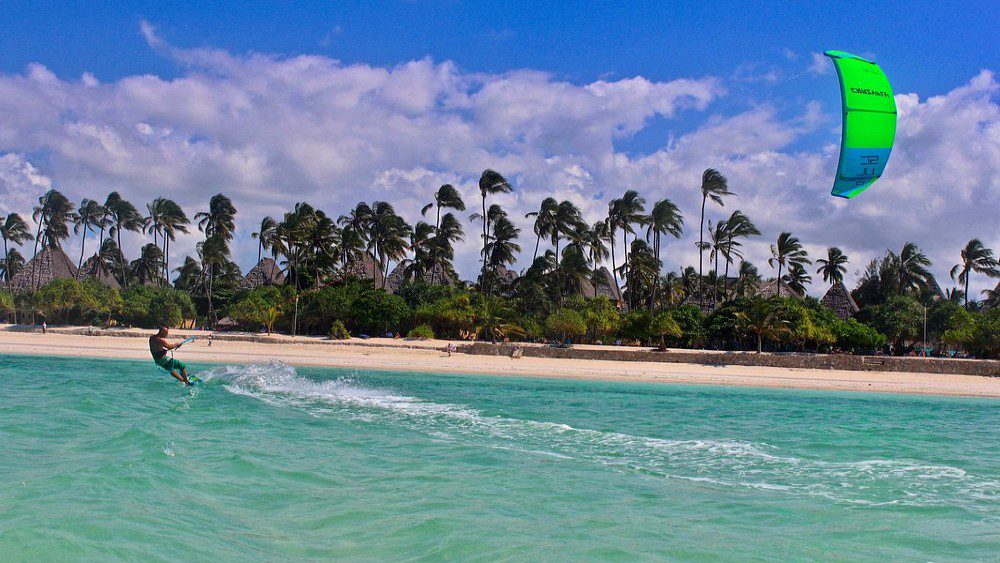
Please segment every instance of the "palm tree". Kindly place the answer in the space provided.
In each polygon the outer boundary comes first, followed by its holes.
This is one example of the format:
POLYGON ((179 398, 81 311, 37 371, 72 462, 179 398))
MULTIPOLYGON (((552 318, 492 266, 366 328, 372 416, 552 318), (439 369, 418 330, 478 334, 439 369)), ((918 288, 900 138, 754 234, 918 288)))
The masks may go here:
MULTIPOLYGON (((675 204, 670 200, 665 198, 656 202, 650 212, 646 236, 648 242, 652 236, 653 250, 653 256, 658 265, 661 261, 661 235, 668 234, 679 239, 683 231, 683 215, 675 204)), ((650 304, 652 309, 657 297, 660 275, 656 275, 654 282, 650 304)))
POLYGON ((585 249, 593 276, 591 280, 594 287, 594 297, 596 298, 598 294, 599 284, 603 283, 605 280, 597 275, 600 264, 609 257, 609 251, 608 247, 605 243, 610 240, 610 232, 607 220, 601 220, 594 223, 592 227, 588 229, 584 225, 580 232, 578 237, 585 249))
POLYGON ((777 289, 776 296, 780 296, 780 291, 783 268, 796 263, 800 265, 811 263, 800 241, 789 232, 782 232, 777 239, 777 243, 771 246, 771 251, 772 257, 768 261, 772 267, 777 267, 777 276, 776 281, 777 289))
MULTIPOLYGON (((627 233, 633 234, 633 246, 637 239, 637 233, 633 225, 643 226, 646 222, 646 217, 644 213, 646 200, 635 190, 627 190, 620 199, 613 200, 609 206, 611 213, 609 220, 613 222, 616 228, 621 228, 623 232, 624 253, 622 270, 627 285, 631 282, 629 264, 629 246, 627 240, 627 233)), ((629 306, 633 305, 630 299, 629 306)))
POLYGON ((207 238, 218 234, 227 242, 232 239, 235 229, 235 220, 236 209, 231 200, 221 193, 210 198, 208 211, 197 213, 194 218, 198 223, 199 230, 205 233, 207 238))
POLYGON ((74 234, 81 234, 81 251, 78 266, 77 276, 79 276, 82 270, 82 264, 84 259, 86 242, 91 227, 99 227, 103 230, 105 226, 105 209, 96 201, 84 198, 81 202, 77 212, 74 216, 74 234))
POLYGON ((0 259, 0 272, 2 272, 0 278, 8 281, 12 278, 24 267, 25 263, 24 257, 15 249, 11 249, 5 253, 5 258, 0 259))
POLYGON ((175 241, 177 233, 189 234, 187 226, 191 223, 186 214, 180 206, 171 200, 165 200, 164 205, 164 217, 162 227, 164 248, 163 249, 164 261, 163 278, 167 279, 169 275, 169 263, 171 242, 175 241))
MULTIPOLYGON (((122 231, 126 230, 139 233, 142 229, 143 219, 133 204, 121 198, 119 192, 115 191, 109 194, 103 206, 107 211, 109 219, 109 234, 116 237, 118 251, 122 249, 121 239, 122 231)), ((128 288, 128 276, 125 270, 125 260, 120 263, 120 281, 123 287, 128 288)))
POLYGON ((761 233, 753 222, 741 210, 736 210, 725 220, 727 227, 727 243, 723 253, 726 261, 725 265, 724 280, 724 294, 728 294, 727 288, 729 267, 734 261, 734 257, 742 259, 742 255, 738 248, 742 245, 737 239, 761 235, 761 233))
MULTIPOLYGON (((482 199, 482 212, 483 230, 482 234, 483 244, 483 263, 481 272, 481 276, 484 280, 487 266, 487 246, 489 242, 489 215, 487 212, 486 200, 488 195, 502 193, 510 193, 513 189, 504 176, 497 172, 487 168, 482 174, 479 183, 479 187, 482 199)), ((488 286, 483 293, 489 294, 488 286)))
POLYGON ((760 275, 757 266, 743 259, 740 264, 737 276, 736 289, 736 295, 739 297, 744 297, 748 294, 756 291, 760 281, 760 275))
POLYGON ((38 245, 45 247, 59 247, 61 241, 69 237, 69 224, 74 218, 74 206, 60 191, 52 189, 39 199, 39 205, 33 209, 33 218, 38 224, 39 233, 36 242, 36 250, 38 245))
POLYGON ((140 284, 148 285, 152 283, 160 285, 163 259, 163 254, 159 247, 154 243, 148 243, 142 247, 139 258, 131 262, 131 273, 140 284))
POLYGON ((251 238, 258 239, 258 263, 262 260, 262 252, 270 249, 277 225, 277 222, 271 216, 265 216, 262 220, 260 226, 256 232, 251 233, 251 238))
POLYGON ((228 266, 230 252, 228 243, 232 239, 235 229, 235 222, 236 208, 228 197, 220 193, 213 196, 209 202, 209 207, 207 211, 195 213, 194 219, 197 223, 198 229, 206 235, 206 239, 200 245, 200 251, 204 265, 203 270, 207 278, 206 291, 208 301, 210 318, 213 325, 218 322, 217 313, 214 307, 214 283, 220 269, 228 266))
MULTIPOLYGON (((382 267, 383 272, 387 272, 389 261, 397 261, 405 258, 407 247, 407 242, 412 231, 411 227, 397 214, 391 204, 381 201, 372 203, 372 218, 368 225, 369 231, 369 247, 378 264, 382 267)), ((382 286, 384 287, 388 277, 383 275, 382 286)))
POLYGON ((812 279, 802 264, 797 262, 789 262, 788 272, 784 278, 790 289, 800 294, 805 294, 805 286, 811 283, 812 279))
POLYGON ((20 245, 35 238, 29 231, 27 224, 21 216, 11 211, 4 219, 0 226, 0 238, 2 238, 4 243, 4 282, 9 285, 13 275, 10 244, 20 245))
POLYGON ((832 284, 842 283, 846 269, 845 265, 848 263, 848 258, 839 247, 830 247, 826 258, 817 259, 817 263, 822 265, 816 272, 822 275, 824 282, 828 282, 832 284))
POLYGON ((160 281, 167 280, 169 269, 169 242, 176 240, 177 232, 188 233, 187 225, 191 223, 182 208, 175 202, 169 199, 158 197, 146 206, 150 215, 144 219, 145 232, 151 232, 154 236, 154 245, 157 245, 157 234, 162 240, 162 274, 156 277, 160 281))
POLYGON ((919 248, 914 242, 906 242, 898 255, 889 251, 883 261, 882 267, 884 271, 885 283, 891 291, 904 293, 921 292, 931 287, 934 282, 934 275, 930 272, 931 260, 919 248))
POLYGON ((530 218, 534 217, 533 227, 533 231, 536 235, 536 243, 533 255, 533 261, 537 258, 541 237, 549 238, 552 236, 555 222, 555 214, 559 206, 558 201, 552 197, 547 197, 542 201, 539 211, 526 213, 524 218, 530 218))
POLYGON ((552 217, 551 239, 557 259, 557 268, 560 249, 560 242, 563 237, 573 237, 579 228, 586 225, 582 219, 580 209, 570 201, 564 200, 558 204, 552 217))
POLYGON ((765 337, 776 340, 790 331, 790 323, 783 308, 776 303, 765 299, 757 299, 747 310, 736 313, 741 330, 756 335, 757 350, 758 354, 762 353, 762 341, 765 337))
POLYGON ((977 238, 972 238, 961 251, 962 262, 950 269, 950 277, 955 280, 964 285, 965 307, 967 311, 969 307, 969 283, 972 272, 984 274, 991 278, 1000 277, 1000 264, 994 257, 992 250, 984 246, 981 240, 977 238))
POLYGON ((516 243, 520 230, 507 218, 506 214, 495 214, 491 221, 492 227, 489 241, 485 249, 489 270, 495 274, 500 267, 510 265, 516 261, 516 254, 521 251, 521 247, 516 243))
POLYGON ((723 197, 728 196, 733 194, 728 189, 728 181, 720 172, 711 168, 707 168, 703 173, 702 178, 701 189, 702 197, 699 240, 698 246, 699 250, 699 279, 703 277, 703 252, 705 247, 704 236, 704 220, 706 203, 709 198, 719 206, 724 206, 723 197))
POLYGON ((460 212, 465 211, 466 207, 460 194, 456 188, 450 184, 443 184, 434 194, 434 202, 425 205, 420 214, 424 215, 433 207, 436 212, 436 216, 433 239, 428 241, 431 247, 428 256, 432 273, 431 283, 436 283, 439 263, 442 271, 450 270, 450 263, 447 267, 442 261, 450 262, 453 256, 452 243, 462 239, 463 234, 461 226, 453 214, 447 213, 442 217, 441 209, 453 209, 460 212), (442 221, 447 221, 447 233, 442 232, 442 221))

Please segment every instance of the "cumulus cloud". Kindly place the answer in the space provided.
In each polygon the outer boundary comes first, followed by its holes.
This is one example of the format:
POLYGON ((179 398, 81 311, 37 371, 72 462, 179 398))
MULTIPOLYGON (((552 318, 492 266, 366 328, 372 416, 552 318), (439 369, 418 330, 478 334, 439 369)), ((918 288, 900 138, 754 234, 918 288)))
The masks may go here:
MULTIPOLYGON (((76 200, 118 190, 139 205, 159 195, 174 198, 193 215, 216 191, 230 195, 239 207, 236 249, 245 267, 255 258, 256 243, 247 236, 263 214, 277 215, 303 199, 338 215, 360 200, 388 199, 412 223, 439 184, 455 183, 471 205, 478 200, 476 181, 484 167, 499 169, 515 183, 516 192, 498 198, 522 225, 525 249, 532 246, 530 226, 522 217, 548 195, 576 202, 591 222, 606 213, 608 200, 629 188, 639 189, 651 202, 669 196, 685 210, 688 228, 665 252, 668 268, 695 261, 701 170, 712 165, 726 174, 736 195, 723 208, 708 208, 713 221, 739 207, 757 221, 767 239, 749 243, 746 253, 766 271, 767 244, 781 230, 793 230, 816 255, 828 245, 842 245, 859 269, 869 257, 913 239, 928 249, 942 277, 967 239, 976 235, 1000 249, 1000 235, 990 211, 1000 203, 1000 119, 995 76, 987 70, 946 94, 921 101, 917 93, 896 96, 900 111, 897 144, 885 176, 874 189, 849 203, 828 196, 837 157, 836 109, 809 102, 794 116, 765 104, 735 115, 711 114, 714 102, 726 95, 725 81, 711 77, 655 81, 639 77, 574 84, 534 69, 492 74, 463 72, 452 63, 424 59, 388 67, 344 63, 322 56, 235 55, 216 49, 177 49, 145 21, 140 29, 149 45, 183 67, 177 79, 138 74, 103 84, 87 74, 78 81, 60 79, 42 65, 31 65, 21 74, 0 75, 0 144, 0 192, 3 207, 23 211, 51 184, 76 200), (643 155, 616 150, 616 146, 658 120, 667 122, 681 115, 702 124, 643 155), (828 132, 828 144, 808 151, 798 147, 803 135, 828 132)), ((470 224, 468 240, 457 251, 458 269, 468 278, 474 276, 478 241, 470 224)), ((192 250, 193 239, 175 244, 173 262, 192 250)))

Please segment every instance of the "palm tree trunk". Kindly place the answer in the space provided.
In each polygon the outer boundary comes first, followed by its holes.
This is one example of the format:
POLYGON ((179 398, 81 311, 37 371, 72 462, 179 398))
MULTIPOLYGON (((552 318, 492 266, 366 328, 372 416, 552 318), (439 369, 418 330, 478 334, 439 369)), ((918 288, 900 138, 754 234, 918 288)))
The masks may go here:
POLYGON ((780 297, 781 281, 781 276, 782 264, 779 260, 778 264, 779 264, 778 268, 776 284, 776 297, 780 297))
POLYGON ((76 274, 76 279, 79 279, 85 252, 85 245, 87 236, 88 226, 85 221, 83 231, 81 245, 81 252, 78 265, 78 270, 76 274))
POLYGON ((536 258, 537 260, 537 253, 539 248, 540 242, 540 234, 537 234, 536 239, 536 244, 534 249, 533 258, 533 263, 536 258))
POLYGON ((966 274, 965 287, 964 286, 965 295, 965 309, 968 310, 969 306, 969 297, 968 299, 969 291, 969 279, 971 276, 971 271, 966 274))
POLYGON ((3 237, 4 247, 4 276, 5 282, 8 287, 10 282, 10 278, 9 265, 10 267, 9 258, 8 241, 6 237, 3 237))
POLYGON ((482 193, 482 200, 483 242, 482 260, 483 262, 480 279, 481 285, 481 289, 485 295, 488 295, 488 286, 485 274, 486 272, 486 262, 487 258, 486 253, 486 249, 488 238, 487 224, 488 222, 486 206, 486 194, 482 193))
POLYGON ((732 236, 730 236, 728 240, 726 257, 725 270, 723 281, 723 298, 728 300, 728 276, 729 268, 731 260, 732 236))
POLYGON ((128 290, 128 281, 125 269, 125 261, 124 254, 122 249, 121 240, 121 224, 119 223, 116 229, 116 235, 119 253, 121 258, 120 268, 122 277, 123 287, 128 290))
POLYGON ((617 269, 615 253, 616 240, 615 233, 615 229, 612 228, 611 233, 611 238, 612 246, 611 244, 612 268, 612 272, 615 284, 620 296, 620 285, 619 283, 617 269))
POLYGON ((707 196, 703 194, 703 198, 700 215, 699 248, 699 278, 698 282, 699 296, 699 303, 702 303, 702 293, 703 259, 703 250, 704 242, 703 238, 704 222, 704 215, 707 197, 707 196))

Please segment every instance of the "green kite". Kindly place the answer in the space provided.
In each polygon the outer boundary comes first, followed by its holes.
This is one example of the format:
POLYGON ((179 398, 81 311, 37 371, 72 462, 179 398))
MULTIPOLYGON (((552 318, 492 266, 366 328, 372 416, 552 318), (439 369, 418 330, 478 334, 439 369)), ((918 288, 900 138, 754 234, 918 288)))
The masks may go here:
POLYGON ((895 136, 897 111, 891 86, 885 74, 876 63, 846 52, 830 50, 824 54, 832 59, 837 71, 841 87, 843 111, 843 127, 840 157, 832 195, 847 198, 852 198, 867 189, 882 175, 890 155, 895 136))

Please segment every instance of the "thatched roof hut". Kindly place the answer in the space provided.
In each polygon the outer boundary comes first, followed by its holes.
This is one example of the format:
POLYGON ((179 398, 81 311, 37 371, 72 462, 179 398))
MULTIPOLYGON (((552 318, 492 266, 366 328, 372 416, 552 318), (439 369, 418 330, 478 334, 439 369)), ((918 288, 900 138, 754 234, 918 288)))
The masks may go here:
POLYGON ((405 272, 407 265, 403 262, 398 262, 390 274, 387 277, 385 283, 385 288, 388 293, 395 293, 402 285, 406 280, 405 272))
POLYGON ((56 279, 76 278, 77 267, 60 247, 45 247, 37 255, 27 262, 23 268, 11 279, 10 288, 15 291, 27 291, 34 290, 56 279))
POLYGON ((280 266, 271 258, 266 257, 261 259, 259 263, 252 268, 240 282, 240 289, 253 289, 264 286, 284 284, 286 278, 280 266))
POLYGON ((843 320, 853 317, 859 310, 859 307, 844 284, 838 281, 831 286, 821 300, 822 304, 834 312, 837 317, 843 320))
MULTIPOLYGON (((760 297, 768 298, 777 296, 779 279, 771 279, 760 283, 757 289, 756 295, 760 297)), ((803 299, 804 295, 792 289, 783 279, 780 283, 780 296, 785 297, 792 297, 798 299, 803 299)))
POLYGON ((592 277, 579 279, 579 285, 580 295, 586 298, 595 298, 595 292, 597 297, 604 297, 608 299, 613 303, 622 302, 621 293, 610 271, 605 267, 600 267, 592 277))
POLYGON ((365 253, 362 258, 348 262, 344 270, 345 276, 354 277, 360 279, 374 279, 375 283, 381 288, 384 275, 380 266, 369 253, 365 253))
POLYGON ((120 289, 121 287, 118 281, 107 269, 96 254, 87 259, 78 273, 79 280, 93 278, 110 287, 116 289, 120 289))

